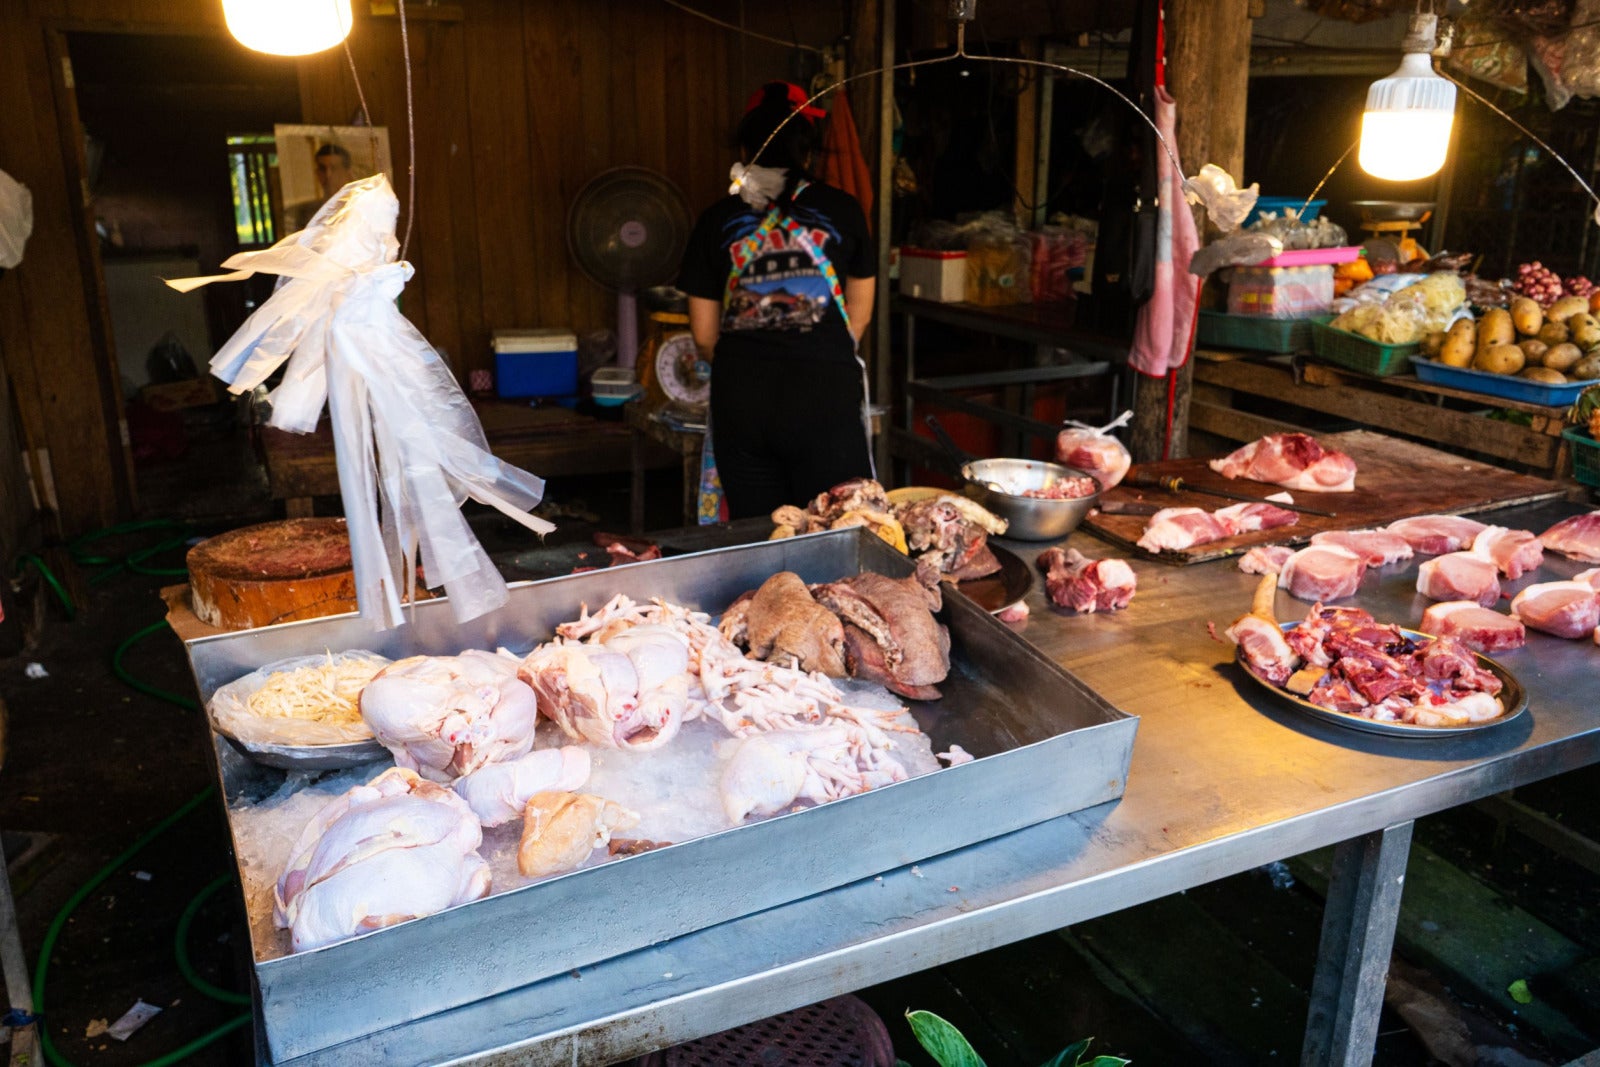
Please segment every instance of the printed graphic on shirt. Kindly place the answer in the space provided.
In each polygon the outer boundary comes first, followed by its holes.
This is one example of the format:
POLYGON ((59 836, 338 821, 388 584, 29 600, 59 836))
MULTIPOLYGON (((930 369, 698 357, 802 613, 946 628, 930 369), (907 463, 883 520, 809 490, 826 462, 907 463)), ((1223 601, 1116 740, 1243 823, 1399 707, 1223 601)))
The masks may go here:
MULTIPOLYGON (((758 243, 745 238, 733 242, 730 248, 735 277, 731 278, 721 326, 726 331, 769 330, 808 332, 822 323, 834 298, 821 266, 803 244, 779 227, 770 228, 758 243)), ((834 235, 825 229, 810 227, 806 235, 818 253, 834 235)))

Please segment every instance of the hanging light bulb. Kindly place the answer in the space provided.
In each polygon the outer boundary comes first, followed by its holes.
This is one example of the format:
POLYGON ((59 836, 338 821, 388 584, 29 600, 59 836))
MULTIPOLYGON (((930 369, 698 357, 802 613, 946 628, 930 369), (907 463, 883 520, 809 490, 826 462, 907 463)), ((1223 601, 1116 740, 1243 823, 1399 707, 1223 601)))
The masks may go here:
POLYGON ((351 0, 222 0, 226 25, 234 37, 245 46, 260 52, 283 56, 309 55, 335 46, 346 38, 352 26, 351 0))
POLYGON ((1362 169, 1375 177, 1396 181, 1418 180, 1438 172, 1446 158, 1454 115, 1456 87, 1433 71, 1430 55, 1435 45, 1437 20, 1434 15, 1415 15, 1403 44, 1404 58, 1395 73, 1370 85, 1363 116, 1358 157, 1362 169))

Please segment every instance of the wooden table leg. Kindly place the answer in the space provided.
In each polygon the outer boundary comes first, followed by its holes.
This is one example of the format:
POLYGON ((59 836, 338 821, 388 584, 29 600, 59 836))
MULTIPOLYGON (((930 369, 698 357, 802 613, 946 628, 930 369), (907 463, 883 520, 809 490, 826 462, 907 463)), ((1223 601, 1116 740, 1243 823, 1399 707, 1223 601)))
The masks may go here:
POLYGON ((643 533, 645 500, 644 435, 637 429, 633 429, 631 436, 631 468, 629 529, 631 534, 636 536, 643 533))
POLYGON ((1372 1060, 1412 834, 1413 823, 1407 822, 1342 842, 1335 851, 1328 890, 1301 1062, 1302 1067, 1353 1067, 1370 1064, 1372 1060))

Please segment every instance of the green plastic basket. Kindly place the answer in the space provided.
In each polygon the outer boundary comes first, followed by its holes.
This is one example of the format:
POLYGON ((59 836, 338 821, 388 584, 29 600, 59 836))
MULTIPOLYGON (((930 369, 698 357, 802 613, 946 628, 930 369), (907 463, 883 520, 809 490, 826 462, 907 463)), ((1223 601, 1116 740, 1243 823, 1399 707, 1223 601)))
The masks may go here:
POLYGON ((1311 350, 1313 319, 1277 319, 1261 316, 1239 315, 1215 311, 1201 310, 1196 341, 1201 345, 1284 354, 1311 350))
POLYGON ((1571 443, 1572 449, 1574 478, 1580 483, 1590 487, 1600 488, 1600 442, 1597 442, 1583 430, 1575 427, 1563 430, 1563 437, 1571 443))
POLYGON ((1323 323, 1316 323, 1313 328, 1314 352, 1320 359, 1373 376, 1389 376, 1407 373, 1411 370, 1411 357, 1421 351, 1420 343, 1398 344, 1381 344, 1357 334, 1338 329, 1323 323))

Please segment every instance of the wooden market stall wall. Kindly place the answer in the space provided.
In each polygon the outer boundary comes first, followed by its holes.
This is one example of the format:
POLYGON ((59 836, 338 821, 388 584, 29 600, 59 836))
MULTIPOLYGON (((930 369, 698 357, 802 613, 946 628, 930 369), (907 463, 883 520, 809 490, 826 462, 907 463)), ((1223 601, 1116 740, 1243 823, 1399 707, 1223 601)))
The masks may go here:
MULTIPOLYGON (((496 327, 549 325, 591 330, 614 321, 612 296, 576 271, 564 241, 566 206, 583 183, 607 167, 635 163, 661 171, 676 183, 696 211, 723 193, 732 156, 728 134, 746 91, 736 80, 788 75, 794 57, 781 48, 752 44, 655 0, 476 0, 463 4, 409 5, 417 141, 415 226, 409 256, 418 270, 404 297, 404 311, 434 344, 449 353, 459 374, 489 365, 488 334, 496 327)), ((0 6, 0 166, 33 191, 36 227, 23 264, 0 280, 0 349, 11 379, 29 464, 67 536, 112 522, 133 512, 137 491, 120 416, 122 404, 92 235, 73 90, 65 51, 69 32, 224 34, 219 0, 9 0, 0 6)), ((375 124, 388 126, 398 194, 406 200, 407 141, 400 31, 391 4, 358 3, 350 44, 375 124)), ((348 125, 359 104, 342 49, 297 62, 302 113, 283 120, 348 125)), ((803 12, 794 30, 783 12, 768 12, 751 26, 819 42, 839 33, 839 7, 803 12)), ((737 8, 724 0, 696 5, 736 22, 737 8)))

